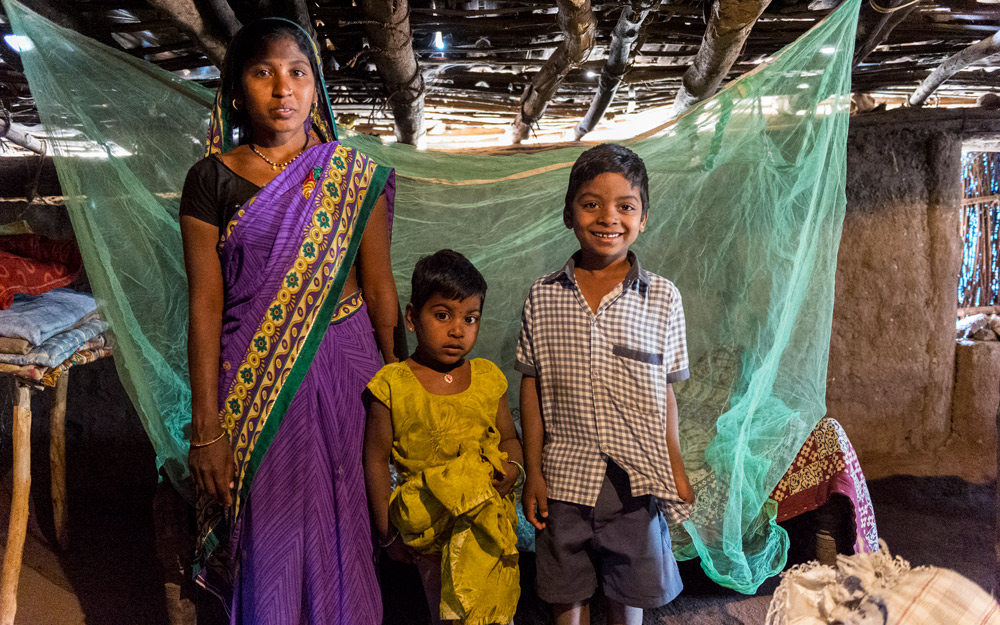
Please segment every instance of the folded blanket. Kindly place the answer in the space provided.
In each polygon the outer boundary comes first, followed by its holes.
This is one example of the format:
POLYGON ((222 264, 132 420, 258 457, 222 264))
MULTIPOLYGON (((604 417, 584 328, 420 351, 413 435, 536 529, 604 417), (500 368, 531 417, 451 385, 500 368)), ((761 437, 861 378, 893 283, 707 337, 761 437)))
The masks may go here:
POLYGON ((0 337, 0 353, 11 354, 26 354, 31 350, 32 346, 29 342, 23 339, 3 337, 0 337))
POLYGON ((17 365, 37 365, 47 367, 57 366, 83 347, 90 341, 107 330, 107 323, 99 319, 95 318, 83 322, 71 329, 51 337, 38 346, 34 348, 27 354, 0 354, 0 362, 17 365))
POLYGON ((0 363, 0 373, 8 373, 33 381, 41 381, 49 368, 33 365, 16 365, 4 363, 0 363))
POLYGON ((56 240, 37 234, 15 234, 13 235, 0 235, 0 309, 10 308, 16 293, 39 294, 70 284, 76 277, 82 265, 81 255, 74 240, 56 240))
POLYGON ((23 339, 36 346, 41 344, 49 338, 74 326, 86 316, 96 311, 96 302, 92 295, 62 288, 37 295, 15 295, 13 303, 9 309, 0 311, 0 336, 23 339))
POLYGON ((72 367, 78 365, 86 364, 105 357, 112 356, 113 350, 109 347, 100 347, 92 349, 83 349, 73 354, 65 361, 56 367, 47 370, 42 373, 40 380, 43 385, 48 386, 54 386, 59 377, 72 367))

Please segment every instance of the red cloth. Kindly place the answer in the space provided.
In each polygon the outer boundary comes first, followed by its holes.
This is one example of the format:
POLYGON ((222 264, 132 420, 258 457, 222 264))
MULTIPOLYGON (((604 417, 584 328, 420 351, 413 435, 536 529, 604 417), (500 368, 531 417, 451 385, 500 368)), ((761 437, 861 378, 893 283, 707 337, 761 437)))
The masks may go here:
POLYGON ((798 515, 819 508, 834 494, 842 494, 850 499, 854 515, 853 523, 855 536, 854 553, 872 552, 878 550, 878 535, 874 512, 867 485, 855 451, 841 425, 833 418, 823 418, 807 439, 784 476, 771 494, 771 498, 778 502, 777 521, 781 522, 798 515))
POLYGON ((80 270, 82 262, 76 242, 72 240, 54 240, 38 234, 0 235, 0 309, 8 309, 12 303, 14 295, 20 293, 35 295, 70 284, 76 277, 80 270))

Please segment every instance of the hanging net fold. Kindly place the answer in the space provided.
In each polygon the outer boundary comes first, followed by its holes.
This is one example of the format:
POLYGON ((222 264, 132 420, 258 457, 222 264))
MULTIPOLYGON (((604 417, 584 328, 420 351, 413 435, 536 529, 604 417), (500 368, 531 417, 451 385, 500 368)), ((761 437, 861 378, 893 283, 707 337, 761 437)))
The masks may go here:
MULTIPOLYGON (((627 144, 646 161, 650 179, 650 221, 635 247, 643 266, 674 281, 684 296, 692 379, 676 385, 684 460, 698 498, 692 518, 672 531, 678 558, 700 558, 704 571, 721 584, 749 594, 784 566, 788 538, 775 523, 775 506, 768 496, 825 410, 825 382, 834 293, 835 263, 846 202, 844 193, 851 62, 859 0, 850 0, 790 46, 659 132, 627 144)), ((183 492, 189 488, 186 464, 190 401, 186 356, 187 296, 178 221, 179 195, 187 169, 201 157, 213 93, 200 86, 48 22, 13 0, 2 0, 15 32, 31 40, 21 56, 55 159, 66 202, 91 284, 118 339, 117 369, 169 478, 183 492)), ((517 390, 513 362, 521 305, 534 279, 559 268, 576 248, 575 238, 562 224, 562 207, 570 166, 585 145, 507 156, 422 151, 344 132, 342 141, 397 169, 397 194, 392 255, 401 302, 408 299, 410 273, 417 258, 446 246, 467 254, 490 283, 476 355, 498 362, 517 390)))

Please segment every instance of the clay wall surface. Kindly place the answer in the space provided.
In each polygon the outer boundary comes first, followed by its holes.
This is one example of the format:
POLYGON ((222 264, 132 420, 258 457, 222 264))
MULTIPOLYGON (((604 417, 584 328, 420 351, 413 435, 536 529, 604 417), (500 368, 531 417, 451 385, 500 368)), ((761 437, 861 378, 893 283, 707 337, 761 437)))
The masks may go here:
MULTIPOLYGON (((955 314, 961 255, 959 212, 961 197, 961 149, 973 124, 1000 126, 998 119, 984 121, 975 110, 971 125, 961 112, 907 111, 853 118, 848 144, 847 212, 839 251, 827 391, 828 414, 841 422, 858 452, 865 474, 870 478, 894 474, 955 475, 979 482, 988 479, 996 473, 995 402, 991 414, 973 414, 969 411, 988 400, 955 397, 971 388, 967 380, 956 386, 955 314)), ((990 360, 992 352, 977 351, 963 356, 966 365, 990 360)), ((997 387, 1000 377, 994 376, 992 386, 997 387)))

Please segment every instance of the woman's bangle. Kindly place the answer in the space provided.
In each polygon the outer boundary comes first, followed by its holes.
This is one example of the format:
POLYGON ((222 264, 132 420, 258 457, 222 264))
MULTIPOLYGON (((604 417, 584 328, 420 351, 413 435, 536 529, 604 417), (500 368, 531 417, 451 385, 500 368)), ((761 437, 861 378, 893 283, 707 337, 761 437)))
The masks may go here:
POLYGON ((397 530, 394 534, 388 541, 383 543, 381 541, 378 546, 383 549, 388 547, 395 542, 396 539, 400 537, 400 532, 397 530))
POLYGON ((526 473, 524 467, 519 463, 515 461, 509 459, 506 461, 518 468, 519 474, 515 481, 514 488, 519 488, 523 486, 526 477, 526 473))
POLYGON ((197 448, 201 448, 209 446, 219 441, 226 436, 226 432, 225 430, 217 437, 210 441, 201 443, 197 443, 192 441, 189 446, 193 449, 197 448))

